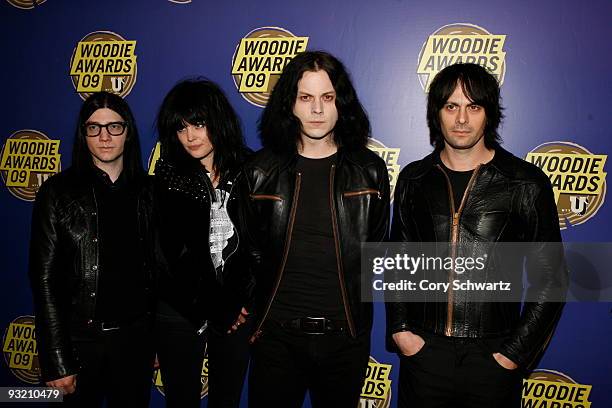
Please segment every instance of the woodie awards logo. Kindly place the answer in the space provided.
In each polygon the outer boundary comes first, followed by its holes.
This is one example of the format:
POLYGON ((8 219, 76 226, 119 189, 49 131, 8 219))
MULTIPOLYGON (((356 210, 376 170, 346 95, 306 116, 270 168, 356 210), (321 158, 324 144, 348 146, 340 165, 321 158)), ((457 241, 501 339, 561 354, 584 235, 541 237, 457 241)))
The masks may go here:
MULTIPOLYGON (((202 368, 201 377, 202 388, 200 398, 204 398, 208 393, 208 359, 209 358, 205 357, 202 368)), ((155 369, 153 376, 153 383, 156 388, 161 394, 165 396, 162 377, 162 371, 159 369, 155 369)))
POLYGON ((235 51, 232 62, 232 73, 235 85, 243 97, 250 103, 260 107, 265 107, 271 92, 284 68, 295 55, 306 50, 309 37, 297 37, 286 29, 277 27, 261 27, 249 32, 240 42, 235 51))
POLYGON ((389 175, 390 187, 390 197, 393 201, 395 187, 401 170, 399 163, 400 148, 391 148, 386 146, 378 140, 371 137, 368 141, 367 147, 374 152, 385 161, 389 175))
POLYGON ((5 331, 2 343, 3 349, 4 359, 13 375, 22 381, 32 384, 38 384, 40 380, 40 368, 38 358, 37 345, 34 328, 35 321, 33 316, 20 316, 13 320, 5 331))
POLYGON ((573 142, 556 141, 539 145, 526 155, 526 160, 536 165, 544 171, 550 179, 554 191, 559 219, 560 228, 565 230, 569 226, 575 226, 585 222, 594 216, 604 203, 606 191, 606 173, 604 168, 608 155, 593 154, 585 148, 573 142))
POLYGON ((528 379, 523 380, 522 408, 589 408, 592 404, 587 400, 593 386, 580 384, 567 375, 563 373, 551 370, 539 369, 532 372, 528 379))
POLYGON ((33 9, 38 6, 46 2, 46 0, 7 0, 9 4, 17 8, 24 9, 26 10, 33 9))
POLYGON ((492 34, 485 29, 476 25, 467 23, 454 23, 442 27, 428 37, 427 41, 423 45, 419 55, 417 73, 422 87, 427 92, 432 81, 439 71, 450 65, 457 63, 473 63, 481 65, 497 78, 501 87, 503 83, 506 69, 505 60, 506 53, 503 49, 505 43, 506 35, 492 34))
POLYGON ((126 40, 118 34, 108 31, 98 31, 88 34, 77 43, 72 55, 70 65, 70 73, 74 87, 82 99, 86 99, 91 93, 103 91, 117 94, 122 97, 127 96, 131 91, 136 81, 137 75, 137 58, 135 54, 136 40, 126 40))
POLYGON ((52 140, 39 131, 26 129, 15 132, 7 139, 0 154, 0 174, 6 186, 11 194, 24 201, 34 201, 36 193, 42 184, 48 177, 61 171, 61 156, 59 152, 60 140, 52 140))
POLYGON ((380 363, 370 356, 365 379, 358 408, 389 408, 391 399, 391 383, 390 376, 392 365, 380 363))

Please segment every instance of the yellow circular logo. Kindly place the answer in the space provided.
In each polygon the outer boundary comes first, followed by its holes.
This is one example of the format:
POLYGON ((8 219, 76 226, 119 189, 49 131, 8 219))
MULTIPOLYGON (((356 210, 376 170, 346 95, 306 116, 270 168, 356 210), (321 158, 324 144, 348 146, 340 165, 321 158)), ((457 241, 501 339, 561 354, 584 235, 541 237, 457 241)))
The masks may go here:
POLYGON ((265 107, 270 95, 284 68, 295 55, 306 50, 309 37, 297 37, 286 29, 277 27, 263 27, 252 30, 244 37, 237 46, 232 59, 232 74, 235 85, 242 96, 250 103, 259 107, 265 107))
POLYGON ((38 358, 37 345, 35 333, 35 320, 33 316, 20 316, 13 320, 5 331, 2 343, 4 358, 9 370, 21 381, 31 384, 38 384, 40 381, 40 367, 38 358))
POLYGON ((7 0, 9 4, 17 8, 24 9, 32 9, 46 2, 48 0, 7 0))
POLYGON ((370 356, 363 387, 362 390, 359 407, 378 408, 388 408, 390 405, 392 395, 391 388, 391 382, 390 375, 392 368, 392 364, 384 364, 380 363, 371 356, 370 356))
POLYGON ((368 148, 380 156, 386 163, 389 176, 390 186, 390 198, 392 202, 393 200, 395 187, 400 173, 400 166, 398 161, 400 153, 400 148, 392 148, 386 147, 383 143, 376 139, 370 138, 367 145, 368 148))
POLYGON ((0 154, 0 174, 6 186, 11 194, 24 201, 33 201, 40 186, 48 177, 61 171, 61 156, 59 152, 60 140, 52 140, 39 131, 26 129, 15 132, 7 139, 0 154))
POLYGON ((551 181, 556 201, 560 227, 562 229, 582 224, 594 216, 604 203, 606 192, 606 175, 604 168, 608 155, 593 154, 585 148, 573 142, 562 142, 556 141, 541 144, 527 154, 526 160, 538 166, 547 174, 551 181))
POLYGON ((79 41, 73 51, 70 63, 70 73, 75 90, 83 100, 95 92, 105 91, 124 97, 130 93, 136 82, 137 74, 137 56, 135 55, 136 41, 132 40, 126 40, 118 34, 108 31, 98 31, 88 34, 79 41))
POLYGON ((430 35, 423 45, 419 54, 417 72, 419 81, 424 90, 428 92, 430 84, 439 71, 450 65, 457 63, 473 63, 481 65, 497 78, 501 87, 503 83, 506 69, 505 58, 506 53, 503 49, 507 35, 492 34, 485 29, 476 25, 467 23, 455 23, 443 26, 430 35))

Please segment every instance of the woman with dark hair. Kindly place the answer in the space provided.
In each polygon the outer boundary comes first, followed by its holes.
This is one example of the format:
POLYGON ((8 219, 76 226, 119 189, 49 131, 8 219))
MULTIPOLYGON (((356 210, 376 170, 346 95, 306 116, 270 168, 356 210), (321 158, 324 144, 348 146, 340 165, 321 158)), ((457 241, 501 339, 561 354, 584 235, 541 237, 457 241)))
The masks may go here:
POLYGON ((82 407, 101 407, 105 398, 108 407, 148 407, 154 354, 152 343, 152 302, 150 297, 153 236, 150 226, 153 210, 151 186, 142 167, 138 134, 133 116, 127 103, 117 95, 102 92, 92 94, 83 104, 79 114, 73 150, 72 167, 47 180, 39 190, 33 212, 29 270, 35 307, 37 338, 42 377, 47 386, 58 388, 65 394, 65 406, 82 407))
POLYGON ((239 237, 237 185, 241 172, 241 165, 248 153, 236 114, 219 87, 205 78, 179 82, 166 96, 159 111, 157 122, 161 153, 155 167, 160 243, 164 261, 158 284, 159 294, 156 335, 158 356, 168 407, 199 407, 202 389, 201 376, 206 344, 208 342, 209 407, 237 407, 248 363, 248 329, 238 326, 250 324, 245 307, 249 301, 251 284, 239 237))

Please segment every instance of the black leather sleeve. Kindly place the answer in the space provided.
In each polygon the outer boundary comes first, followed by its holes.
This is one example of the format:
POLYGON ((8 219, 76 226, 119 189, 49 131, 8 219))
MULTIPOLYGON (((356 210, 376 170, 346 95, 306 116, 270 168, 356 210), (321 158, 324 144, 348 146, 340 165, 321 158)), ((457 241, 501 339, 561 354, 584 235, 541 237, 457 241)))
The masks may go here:
POLYGON ((548 179, 544 176, 533 192, 534 200, 526 200, 525 205, 531 206, 524 211, 529 215, 528 219, 529 233, 527 237, 531 242, 526 261, 528 288, 527 298, 537 300, 524 304, 520 319, 507 341, 500 347, 500 352, 521 367, 529 369, 547 345, 560 318, 564 303, 558 301, 560 297, 564 298, 567 290, 568 282, 568 275, 563 253, 557 211, 552 188, 548 179))
POLYGON ((378 188, 381 198, 376 209, 375 216, 373 217, 375 224, 373 227, 373 242, 388 242, 390 209, 390 191, 389 176, 387 168, 384 162, 381 161, 377 171, 378 188))
POLYGON ((31 234, 29 258, 29 274, 33 296, 36 319, 36 330, 40 363, 43 381, 50 381, 77 373, 77 365, 73 356, 69 330, 69 314, 67 308, 71 302, 68 297, 66 271, 62 271, 62 265, 60 253, 60 243, 58 237, 58 219, 55 196, 49 181, 41 186, 34 205, 31 227, 31 234))
POLYGON ((245 280, 248 297, 245 307, 249 313, 256 313, 254 297, 255 297, 255 287, 262 264, 262 250, 257 239, 258 223, 261 218, 258 213, 256 207, 250 197, 252 191, 252 174, 245 170, 238 181, 239 216, 240 224, 238 227, 242 251, 246 260, 245 280))
MULTIPOLYGON (((412 239, 406 222, 407 212, 409 207, 406 201, 409 181, 407 179, 400 177, 396 186, 394 197, 393 213, 393 217, 391 225, 390 242, 410 242, 412 239)), ((386 347, 389 352, 398 352, 397 347, 391 336, 397 332, 409 330, 408 323, 408 310, 406 304, 392 298, 393 293, 385 294, 387 302, 385 303, 386 313, 386 347)))

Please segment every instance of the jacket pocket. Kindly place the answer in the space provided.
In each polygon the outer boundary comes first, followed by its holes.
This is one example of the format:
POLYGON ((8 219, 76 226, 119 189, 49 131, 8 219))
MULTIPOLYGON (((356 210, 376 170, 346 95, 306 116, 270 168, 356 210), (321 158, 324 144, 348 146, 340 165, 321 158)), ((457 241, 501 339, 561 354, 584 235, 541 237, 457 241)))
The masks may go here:
POLYGON ((253 200, 266 200, 279 201, 283 201, 283 200, 280 196, 276 195, 268 194, 250 194, 250 199, 253 200))
POLYGON ((347 198, 352 197, 367 195, 374 195, 378 198, 380 199, 381 198, 381 194, 379 190, 368 188, 366 189, 358 190, 354 191, 346 192, 343 193, 343 197, 347 198))

